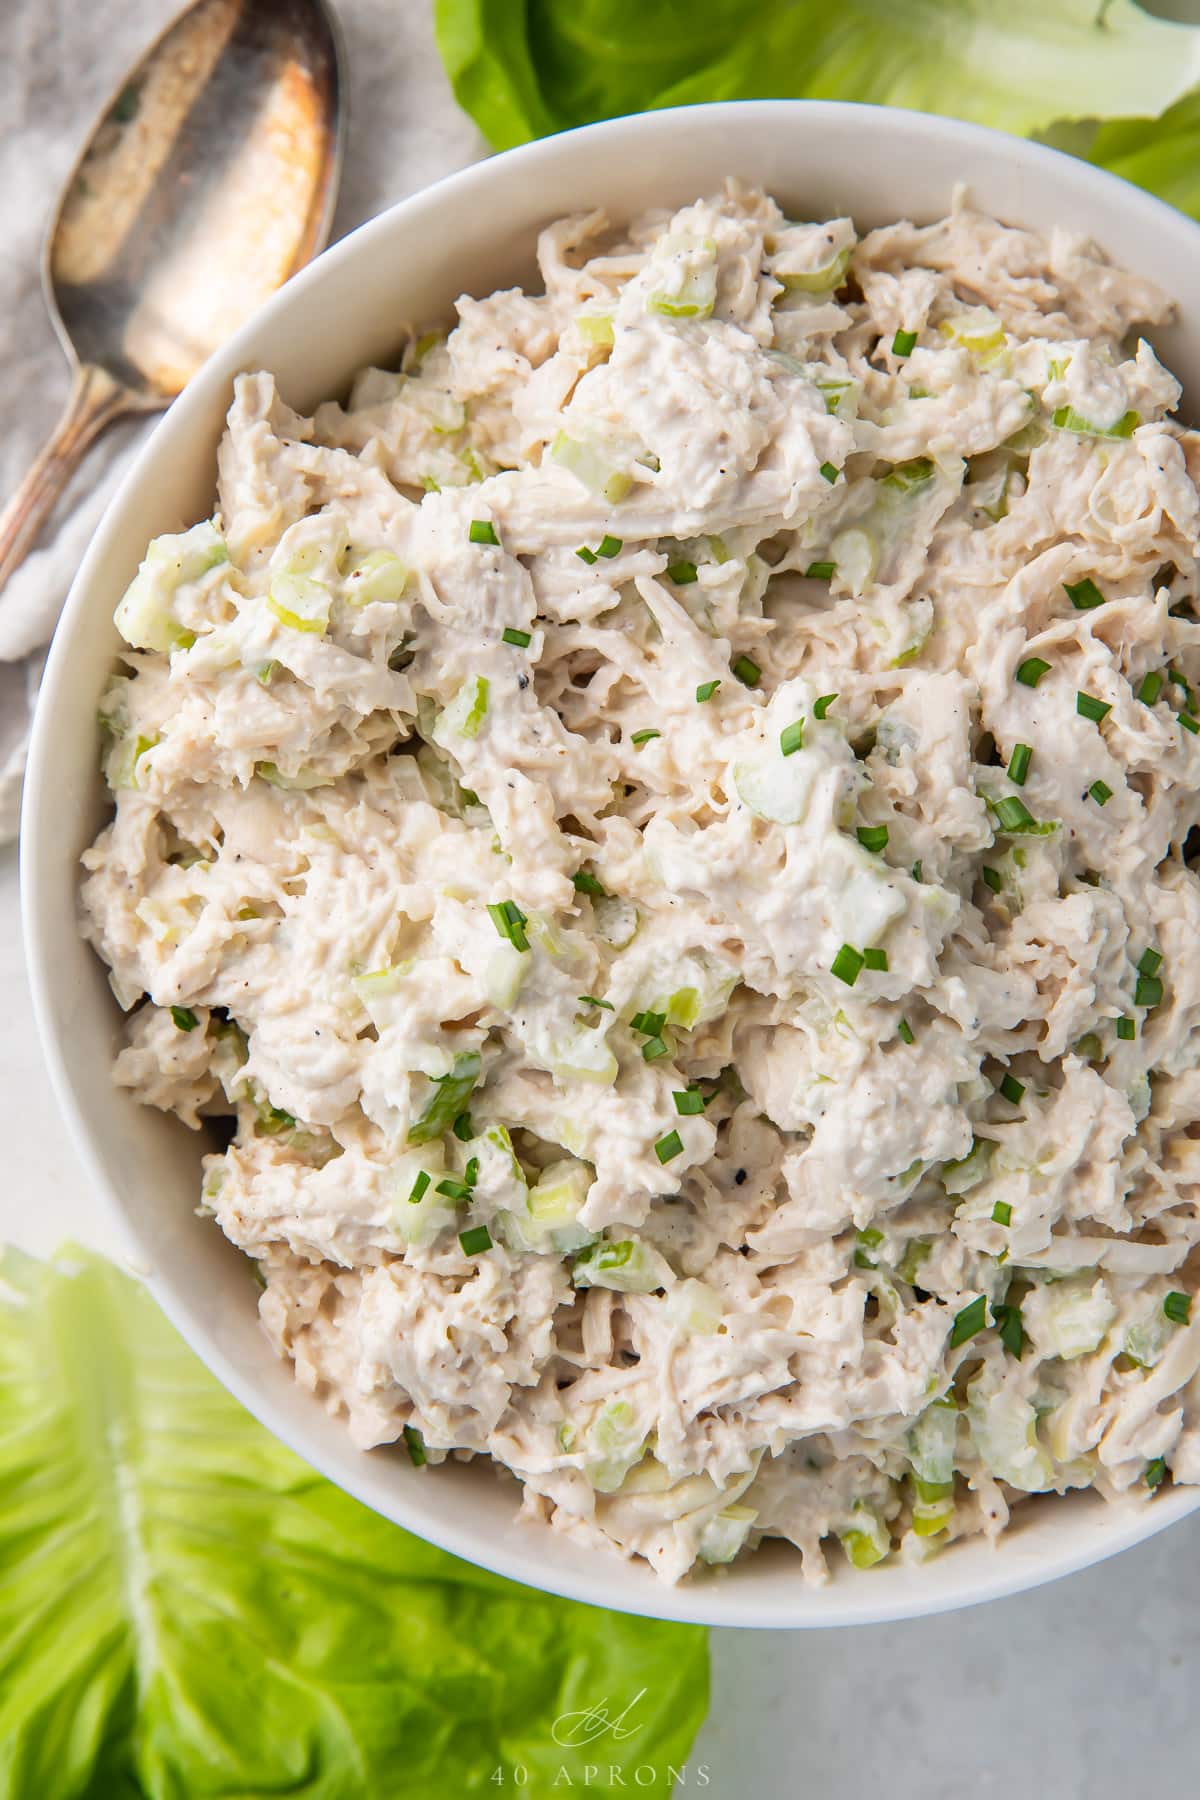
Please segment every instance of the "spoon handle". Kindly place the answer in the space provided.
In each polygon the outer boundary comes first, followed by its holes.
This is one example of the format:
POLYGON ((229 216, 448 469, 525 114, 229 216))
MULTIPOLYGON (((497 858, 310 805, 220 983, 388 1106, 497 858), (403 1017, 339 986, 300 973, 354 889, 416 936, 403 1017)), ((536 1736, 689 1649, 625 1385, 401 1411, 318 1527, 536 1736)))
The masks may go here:
POLYGON ((43 524, 92 440, 120 414, 131 409, 132 399, 127 389, 99 366, 86 365, 77 366, 67 407, 43 449, 0 514, 0 591, 34 544, 43 524))

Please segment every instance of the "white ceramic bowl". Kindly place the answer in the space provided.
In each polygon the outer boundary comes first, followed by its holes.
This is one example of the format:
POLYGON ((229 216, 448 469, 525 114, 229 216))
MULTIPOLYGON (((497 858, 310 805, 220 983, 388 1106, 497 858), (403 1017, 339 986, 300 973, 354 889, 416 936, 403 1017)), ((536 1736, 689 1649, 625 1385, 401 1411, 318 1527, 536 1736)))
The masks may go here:
MULTIPOLYGON (((536 230, 559 215, 600 205, 620 219, 647 207, 682 204, 734 175, 769 189, 795 217, 853 214, 860 226, 941 216, 960 180, 980 205, 1013 224, 1082 231, 1192 307, 1200 288, 1200 228, 1127 184, 1043 148, 940 118, 833 103, 756 102, 658 112, 567 133, 479 164, 402 203, 337 245, 294 280, 202 370, 156 430, 107 513, 73 585, 49 660, 34 732, 22 835, 24 920, 37 1016, 57 1095, 94 1181, 149 1267, 152 1291, 183 1335, 233 1393, 281 1438, 343 1488, 415 1533, 517 1580, 594 1603, 675 1619, 744 1626, 835 1626, 919 1615, 1013 1592, 1085 1566, 1151 1534, 1200 1505, 1200 1491, 1166 1490, 1147 1507, 1109 1508, 1092 1496, 1031 1501, 996 1549, 968 1540, 921 1569, 885 1565, 864 1574, 843 1568, 824 1590, 804 1586, 796 1552, 771 1544, 743 1564, 668 1589, 645 1566, 577 1548, 548 1530, 514 1523, 515 1491, 481 1464, 416 1471, 395 1451, 357 1452, 338 1422, 296 1387, 258 1326, 250 1264, 196 1213, 200 1145, 181 1124, 139 1106, 109 1080, 120 1020, 100 965, 80 939, 77 921, 78 857, 107 815, 98 770, 97 701, 118 644, 111 613, 149 538, 207 516, 214 496, 214 458, 235 371, 267 367, 298 410, 344 391, 354 370, 396 352, 405 322, 441 318, 462 290, 480 295, 531 276, 536 230)), ((1194 413, 1200 405, 1200 316, 1193 310, 1156 338, 1163 357, 1184 380, 1194 413)))

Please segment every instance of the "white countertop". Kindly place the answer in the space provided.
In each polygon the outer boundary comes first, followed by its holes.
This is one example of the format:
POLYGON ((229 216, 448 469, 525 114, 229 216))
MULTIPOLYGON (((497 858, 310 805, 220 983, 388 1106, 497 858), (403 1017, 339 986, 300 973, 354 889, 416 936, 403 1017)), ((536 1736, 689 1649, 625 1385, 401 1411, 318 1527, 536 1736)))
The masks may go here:
MULTIPOLYGON (((724 1800, 851 1800, 882 1793, 894 1800, 960 1800, 1012 1793, 1040 1800, 1124 1800, 1130 1793, 1191 1795, 1200 1785, 1200 1720, 1194 1695, 1200 1670, 1200 1519, 1192 1519, 1117 1560, 1029 1595, 911 1624, 823 1633, 713 1633, 713 1711, 691 1758, 688 1788, 724 1800)), ((55 34, 59 11, 34 0, 17 0, 13 29, 19 91, 0 103, 0 169, 8 168, 0 205, 8 254, 0 280, 0 306, 10 327, 0 351, 0 375, 14 375, 18 360, 36 379, 19 419, 8 417, 0 473, 9 484, 18 472, 22 445, 50 420, 64 390, 63 373, 35 292, 35 219, 48 205, 80 131, 136 49, 173 10, 172 0, 124 0, 122 7, 72 8, 70 37, 55 34)), ((457 114, 432 50, 424 0, 340 0, 350 53, 354 117, 339 227, 470 159, 478 148, 472 127, 457 114)), ((84 1179, 57 1113, 36 1045, 20 942, 15 852, 0 852, 0 1056, 7 1154, 0 1194, 0 1237, 42 1253, 70 1237, 120 1251, 84 1179)))

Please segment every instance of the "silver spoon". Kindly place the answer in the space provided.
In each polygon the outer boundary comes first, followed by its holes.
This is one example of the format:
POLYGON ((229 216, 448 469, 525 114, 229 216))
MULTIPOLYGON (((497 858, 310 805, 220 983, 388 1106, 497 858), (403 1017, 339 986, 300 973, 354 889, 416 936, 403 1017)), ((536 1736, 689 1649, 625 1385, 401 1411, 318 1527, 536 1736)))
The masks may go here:
POLYGON ((0 516, 0 589, 26 554, 87 447, 119 415, 164 409, 222 340, 327 242, 342 159, 345 115, 340 35, 323 0, 195 0, 166 29, 125 79, 100 118, 64 188, 46 239, 42 280, 53 323, 74 371, 70 399, 56 429, 0 516))

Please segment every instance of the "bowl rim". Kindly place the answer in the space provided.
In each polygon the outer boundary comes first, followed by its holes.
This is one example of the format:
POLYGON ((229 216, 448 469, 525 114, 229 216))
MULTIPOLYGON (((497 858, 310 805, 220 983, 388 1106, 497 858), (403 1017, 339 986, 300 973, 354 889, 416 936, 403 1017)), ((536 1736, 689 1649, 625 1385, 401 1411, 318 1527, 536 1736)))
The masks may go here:
MULTIPOLYGON (((856 116, 864 131, 914 133, 946 151, 968 144, 1018 157, 1065 189, 1089 190, 1156 234, 1200 246, 1200 226, 1153 195, 1068 154, 991 128, 932 114, 855 102, 769 99, 704 103, 616 117, 528 143, 455 170, 367 219, 297 273, 211 356, 146 439, 106 507, 68 591, 47 660, 33 723, 20 832, 21 914, 37 1032, 55 1096, 80 1159, 121 1242, 145 1249, 83 1118, 56 1021, 53 933, 43 929, 41 897, 51 882, 40 821, 53 804, 53 739, 58 697, 71 656, 71 625, 86 608, 98 568, 123 531, 123 513, 153 474, 164 433, 174 433, 232 373, 248 365, 243 349, 281 318, 303 309, 307 296, 334 268, 365 256, 376 239, 417 222, 449 193, 485 195, 499 168, 523 167, 531 174, 574 142, 646 138, 681 131, 725 130, 731 117, 751 121, 782 109, 806 117, 814 127, 856 116)), ((755 1589, 739 1594, 735 1569, 671 1587, 649 1575, 634 1594, 616 1590, 626 1566, 592 1549, 580 1549, 577 1575, 539 1567, 540 1527, 529 1534, 528 1548, 494 1547, 439 1515, 434 1495, 413 1504, 407 1492, 384 1486, 379 1464, 355 1449, 345 1434, 346 1459, 314 1447, 299 1410, 294 1416, 255 1386, 193 1315, 183 1289, 151 1268, 146 1285, 184 1340, 246 1409, 308 1464, 354 1497, 426 1541, 511 1580, 579 1602, 671 1621, 735 1627, 826 1629, 912 1619, 1010 1596, 1080 1570, 1147 1539, 1200 1507, 1200 1489, 1173 1488, 1137 1509, 1110 1502, 1101 1544, 1088 1534, 1075 1546, 1064 1528, 1062 1548, 1022 1556, 1011 1551, 1020 1529, 1003 1534, 990 1572, 891 1596, 863 1581, 837 1587, 837 1602, 823 1613, 795 1563, 798 1610, 764 1606, 755 1589)), ((275 1356, 264 1335, 264 1356, 275 1356)))

